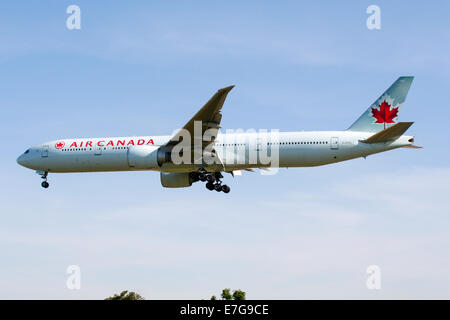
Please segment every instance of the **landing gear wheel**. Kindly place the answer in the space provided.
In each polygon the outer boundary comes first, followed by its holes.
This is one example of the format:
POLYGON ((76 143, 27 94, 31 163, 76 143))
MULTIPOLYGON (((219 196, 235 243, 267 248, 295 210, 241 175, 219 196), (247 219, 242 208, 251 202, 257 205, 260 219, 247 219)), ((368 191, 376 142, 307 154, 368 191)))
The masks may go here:
POLYGON ((205 168, 200 168, 199 171, 195 172, 191 172, 189 175, 190 179, 194 182, 199 180, 203 182, 206 182, 206 188, 211 191, 214 190, 218 192, 230 193, 230 187, 224 184, 222 184, 222 180, 223 176, 220 171, 213 172, 209 172, 204 169, 205 168))
POLYGON ((216 181, 221 181, 219 180, 224 177, 223 176, 220 172, 215 172, 214 175, 216 181))
POLYGON ((192 182, 196 182, 200 180, 199 175, 199 173, 195 172, 191 172, 190 171, 189 176, 192 181, 192 182))
POLYGON ((47 181, 43 181, 41 184, 42 187, 44 188, 48 188, 49 187, 49 183, 47 181))

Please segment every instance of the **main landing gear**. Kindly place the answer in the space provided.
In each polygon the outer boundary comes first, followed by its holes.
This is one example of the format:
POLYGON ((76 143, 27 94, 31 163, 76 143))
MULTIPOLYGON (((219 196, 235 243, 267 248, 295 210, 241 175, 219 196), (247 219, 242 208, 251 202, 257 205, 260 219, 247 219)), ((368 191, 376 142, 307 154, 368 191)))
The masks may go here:
POLYGON ((41 183, 41 185, 43 188, 47 188, 49 187, 49 183, 47 181, 48 171, 37 171, 37 172, 41 177, 41 178, 45 180, 41 183))
POLYGON ((211 191, 215 190, 215 191, 219 192, 221 191, 225 193, 229 193, 231 188, 227 185, 223 184, 221 180, 224 176, 219 172, 210 173, 203 170, 198 171, 200 172, 192 172, 191 171, 190 176, 193 181, 194 182, 199 181, 206 182, 206 188, 211 191))

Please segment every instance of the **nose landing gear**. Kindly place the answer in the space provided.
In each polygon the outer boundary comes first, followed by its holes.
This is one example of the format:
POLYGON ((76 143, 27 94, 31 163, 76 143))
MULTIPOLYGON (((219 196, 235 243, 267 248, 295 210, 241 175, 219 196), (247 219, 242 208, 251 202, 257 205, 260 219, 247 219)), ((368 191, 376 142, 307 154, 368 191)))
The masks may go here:
POLYGON ((41 184, 41 185, 43 188, 47 188, 49 187, 49 183, 47 181, 48 171, 37 171, 37 175, 38 173, 44 181, 41 184))

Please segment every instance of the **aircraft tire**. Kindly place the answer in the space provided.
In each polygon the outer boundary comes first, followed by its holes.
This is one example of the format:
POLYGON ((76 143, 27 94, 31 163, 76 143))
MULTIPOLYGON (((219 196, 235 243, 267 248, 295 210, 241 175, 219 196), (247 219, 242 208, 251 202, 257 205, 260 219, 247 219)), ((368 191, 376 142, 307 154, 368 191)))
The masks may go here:
POLYGON ((221 188, 224 193, 229 193, 230 191, 230 187, 226 185, 222 185, 222 187, 221 188))

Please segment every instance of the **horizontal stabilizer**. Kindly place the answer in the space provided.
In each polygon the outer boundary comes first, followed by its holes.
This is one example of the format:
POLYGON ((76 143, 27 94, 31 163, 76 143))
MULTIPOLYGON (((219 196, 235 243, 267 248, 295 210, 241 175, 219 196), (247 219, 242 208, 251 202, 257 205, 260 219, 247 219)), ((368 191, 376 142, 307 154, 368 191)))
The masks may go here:
POLYGON ((372 144, 375 143, 380 143, 392 141, 397 139, 414 123, 412 122, 400 122, 379 132, 373 135, 367 139, 365 140, 361 140, 361 142, 372 144))

